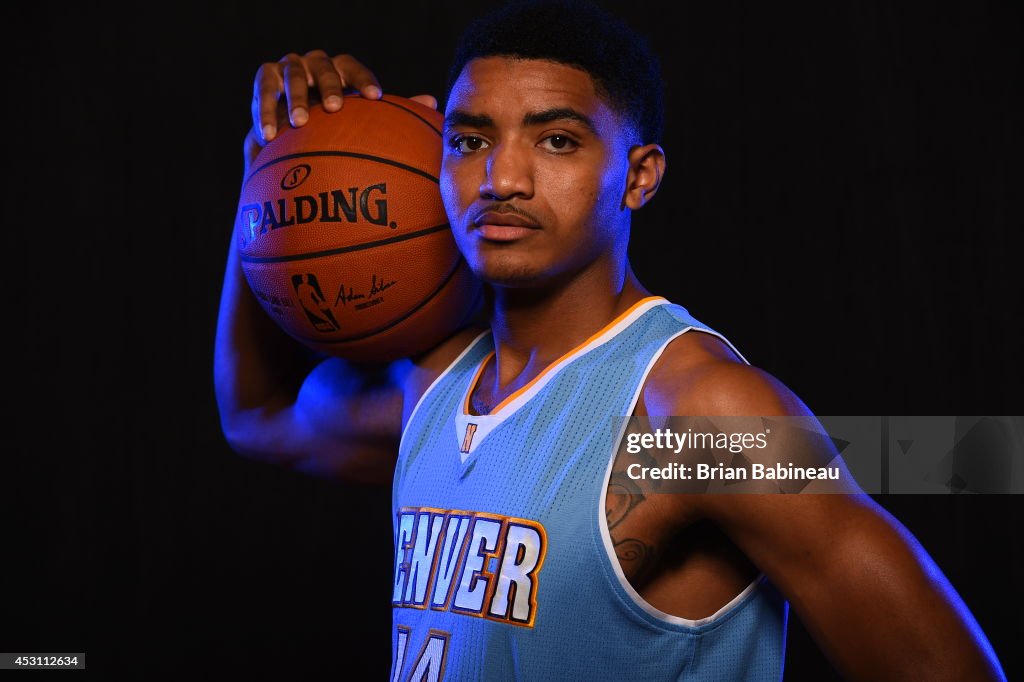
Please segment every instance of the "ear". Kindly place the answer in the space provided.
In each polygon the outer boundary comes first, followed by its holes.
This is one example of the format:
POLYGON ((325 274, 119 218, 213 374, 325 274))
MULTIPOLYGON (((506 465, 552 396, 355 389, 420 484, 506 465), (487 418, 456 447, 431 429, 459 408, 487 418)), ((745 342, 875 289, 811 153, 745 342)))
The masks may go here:
POLYGON ((629 166, 625 191, 621 206, 636 210, 643 206, 653 197, 661 183, 665 171, 666 161, 664 150, 656 144, 631 147, 628 157, 629 166))

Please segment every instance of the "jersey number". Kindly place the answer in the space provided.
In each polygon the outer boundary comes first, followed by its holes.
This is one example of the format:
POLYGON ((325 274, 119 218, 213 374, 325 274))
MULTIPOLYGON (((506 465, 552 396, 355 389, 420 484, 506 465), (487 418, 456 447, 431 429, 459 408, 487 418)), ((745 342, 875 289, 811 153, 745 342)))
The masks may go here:
POLYGON ((396 644, 392 666, 391 682, 440 682, 443 678, 447 649, 450 633, 439 630, 431 629, 406 677, 402 678, 401 673, 405 665, 411 630, 407 627, 397 624, 395 640, 396 644))

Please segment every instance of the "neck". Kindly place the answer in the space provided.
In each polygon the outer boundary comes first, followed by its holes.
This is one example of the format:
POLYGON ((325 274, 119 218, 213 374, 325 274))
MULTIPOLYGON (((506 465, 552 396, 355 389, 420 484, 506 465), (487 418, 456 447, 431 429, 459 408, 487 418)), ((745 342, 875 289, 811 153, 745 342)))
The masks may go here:
POLYGON ((495 287, 491 325, 495 343, 496 365, 493 387, 498 390, 523 384, 567 352, 580 345, 639 300, 650 295, 637 280, 626 262, 619 267, 595 268, 575 274, 570 278, 541 288, 511 288, 495 287))

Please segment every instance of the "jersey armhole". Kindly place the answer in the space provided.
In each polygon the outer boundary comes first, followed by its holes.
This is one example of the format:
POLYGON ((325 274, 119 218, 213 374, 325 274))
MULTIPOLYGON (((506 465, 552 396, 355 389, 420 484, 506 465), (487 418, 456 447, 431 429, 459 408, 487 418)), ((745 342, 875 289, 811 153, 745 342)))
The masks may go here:
POLYGON ((670 336, 655 352, 643 372, 619 431, 614 438, 600 494, 597 516, 600 539, 604 550, 605 568, 614 574, 610 579, 621 588, 626 605, 638 611, 651 622, 671 629, 687 631, 718 623, 738 610, 767 578, 763 572, 759 572, 749 584, 728 602, 711 615, 700 619, 689 619, 666 613, 649 603, 639 594, 626 577, 616 554, 607 523, 606 507, 608 486, 619 444, 627 427, 628 419, 633 413, 650 372, 669 344, 684 334, 693 331, 711 334, 726 343, 745 364, 750 364, 728 339, 711 329, 689 326, 670 336))

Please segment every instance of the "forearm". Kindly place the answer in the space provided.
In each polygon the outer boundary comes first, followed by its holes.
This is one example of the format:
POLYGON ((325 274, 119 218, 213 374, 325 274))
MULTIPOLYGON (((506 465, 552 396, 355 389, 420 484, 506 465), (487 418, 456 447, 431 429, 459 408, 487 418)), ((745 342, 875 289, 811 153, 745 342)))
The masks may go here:
POLYGON ((802 561, 802 575, 795 572, 779 579, 788 584, 779 586, 792 595, 790 603, 816 641, 846 678, 856 680, 1005 680, 990 643, 952 586, 918 542, 894 519, 865 497, 864 504, 834 531, 834 547, 810 547, 802 561))
POLYGON ((251 421, 286 408, 293 404, 304 379, 313 367, 314 362, 310 353, 289 337, 267 316, 250 290, 241 268, 237 251, 232 243, 229 251, 219 310, 215 345, 214 368, 215 389, 222 427, 229 442, 235 442, 251 429, 251 421))

